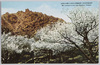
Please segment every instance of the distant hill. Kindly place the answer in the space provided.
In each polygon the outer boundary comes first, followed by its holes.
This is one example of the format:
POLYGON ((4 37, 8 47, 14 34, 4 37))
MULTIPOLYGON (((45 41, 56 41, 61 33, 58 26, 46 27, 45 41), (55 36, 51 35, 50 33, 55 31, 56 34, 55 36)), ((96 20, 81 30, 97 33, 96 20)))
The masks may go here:
POLYGON ((63 23, 64 20, 60 18, 52 17, 54 16, 49 16, 45 14, 43 14, 40 12, 33 12, 28 9, 26 9, 25 12, 21 11, 16 12, 18 13, 9 14, 8 12, 1 16, 1 21, 2 29, 2 33, 5 32, 7 33, 10 32, 15 35, 23 35, 21 36, 25 35, 29 35, 27 36, 32 37, 36 34, 37 30, 42 29, 40 28, 44 27, 49 24, 51 25, 59 20, 61 20, 63 23))

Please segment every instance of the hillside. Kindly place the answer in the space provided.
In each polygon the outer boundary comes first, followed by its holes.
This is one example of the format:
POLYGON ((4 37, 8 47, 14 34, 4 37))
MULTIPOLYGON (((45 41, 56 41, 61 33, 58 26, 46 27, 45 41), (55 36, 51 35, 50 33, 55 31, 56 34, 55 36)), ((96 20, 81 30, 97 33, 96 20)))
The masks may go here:
POLYGON ((22 36, 24 35, 28 35, 28 37, 32 37, 36 34, 37 30, 38 30, 44 27, 49 24, 51 25, 52 24, 58 21, 58 20, 65 21, 63 20, 62 19, 51 16, 45 15, 47 14, 43 14, 40 12, 33 12, 28 9, 26 9, 25 12, 21 11, 16 12, 18 13, 9 14, 8 12, 3 15, 2 14, 1 21, 2 29, 2 33, 5 32, 7 33, 10 32, 14 35, 22 35, 22 36))

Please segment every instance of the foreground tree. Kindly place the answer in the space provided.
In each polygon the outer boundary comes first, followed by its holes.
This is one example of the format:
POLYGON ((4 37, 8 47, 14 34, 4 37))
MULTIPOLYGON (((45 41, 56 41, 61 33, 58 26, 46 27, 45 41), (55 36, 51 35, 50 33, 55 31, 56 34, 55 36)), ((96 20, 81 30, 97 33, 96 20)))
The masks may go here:
POLYGON ((65 33, 63 32, 64 33, 59 32, 64 39, 68 41, 65 41, 67 44, 70 43, 75 45, 84 55, 89 61, 90 62, 94 63, 97 62, 96 58, 98 55, 98 42, 99 44, 98 40, 99 42, 98 37, 99 39, 98 35, 99 36, 98 30, 99 26, 98 28, 99 24, 99 13, 96 9, 95 12, 92 10, 86 9, 88 8, 80 7, 82 8, 78 7, 80 8, 76 8, 71 11, 69 11, 69 14, 67 16, 71 19, 72 23, 73 26, 72 31, 68 30, 68 28, 66 28, 65 33), (80 48, 79 44, 82 44, 83 46, 83 48, 80 48))

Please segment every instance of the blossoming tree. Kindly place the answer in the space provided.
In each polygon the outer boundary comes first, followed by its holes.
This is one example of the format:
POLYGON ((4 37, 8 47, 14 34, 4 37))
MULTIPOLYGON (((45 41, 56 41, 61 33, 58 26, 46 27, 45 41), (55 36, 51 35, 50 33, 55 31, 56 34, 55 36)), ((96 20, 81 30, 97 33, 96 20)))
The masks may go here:
POLYGON ((99 26, 98 28, 99 24, 99 14, 98 10, 95 9, 95 11, 82 7, 81 8, 79 7, 74 9, 68 12, 70 13, 66 15, 71 19, 73 26, 73 32, 69 31, 71 30, 67 31, 67 33, 62 34, 60 31, 59 33, 67 40, 69 41, 65 43, 71 43, 75 45, 85 56, 90 62, 94 62, 95 64, 96 60, 96 56, 98 55, 98 42, 99 44, 98 40, 99 42, 98 38, 99 34, 98 30, 99 26), (80 44, 81 42, 82 44, 84 47, 85 48, 80 48, 78 44, 80 44), (65 36, 63 35, 66 34, 65 36), (88 53, 85 53, 86 52, 88 53))

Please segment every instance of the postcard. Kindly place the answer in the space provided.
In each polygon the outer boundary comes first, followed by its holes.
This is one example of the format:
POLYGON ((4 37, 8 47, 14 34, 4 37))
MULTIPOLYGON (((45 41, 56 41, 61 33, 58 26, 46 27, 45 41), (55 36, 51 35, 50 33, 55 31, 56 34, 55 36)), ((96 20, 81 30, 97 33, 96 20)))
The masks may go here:
POLYGON ((67 64, 69 63, 78 64, 82 63, 81 64, 85 63, 87 64, 91 63, 98 64, 99 62, 99 10, 99 2, 97 1, 1 1, 1 64, 67 64))

